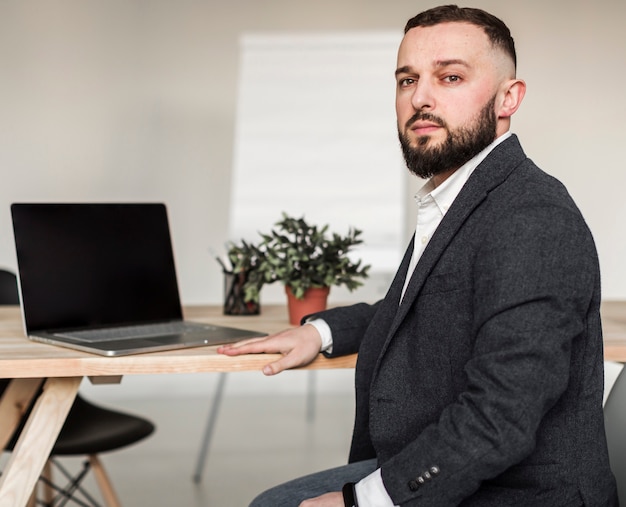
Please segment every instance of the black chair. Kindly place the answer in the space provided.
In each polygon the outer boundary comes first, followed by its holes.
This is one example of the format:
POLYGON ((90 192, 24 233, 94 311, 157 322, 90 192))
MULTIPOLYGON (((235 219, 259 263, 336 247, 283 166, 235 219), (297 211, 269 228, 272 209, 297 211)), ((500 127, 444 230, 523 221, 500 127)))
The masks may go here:
MULTIPOLYGON (((42 490, 42 498, 36 498, 35 503, 48 507, 60 507, 70 502, 83 506, 99 506, 97 502, 80 484, 88 472, 92 470, 105 504, 109 507, 119 507, 120 503, 98 455, 105 452, 113 451, 138 442, 154 432, 154 425, 146 419, 95 405, 78 395, 70 411, 51 453, 51 457, 40 480, 44 486, 42 490), (77 474, 71 475, 56 458, 63 456, 88 456, 77 474), (67 483, 64 487, 52 483, 52 468, 59 472, 67 483)), ((13 273, 0 269, 0 305, 11 305, 19 303, 16 278, 13 273)), ((9 384, 10 379, 0 379, 0 397, 9 384)), ((22 419, 16 435, 20 433, 30 412, 30 406, 22 419)), ((12 451, 18 438, 14 436, 13 440, 8 444, 6 450, 12 451)))
POLYGON ((9 271, 0 268, 0 305, 19 305, 19 298, 17 280, 16 275, 9 271))
POLYGON ((626 501, 626 438, 624 434, 624 429, 626 426, 626 367, 623 367, 609 393, 604 406, 605 429, 606 433, 611 468, 617 482, 618 496, 621 501, 626 501))

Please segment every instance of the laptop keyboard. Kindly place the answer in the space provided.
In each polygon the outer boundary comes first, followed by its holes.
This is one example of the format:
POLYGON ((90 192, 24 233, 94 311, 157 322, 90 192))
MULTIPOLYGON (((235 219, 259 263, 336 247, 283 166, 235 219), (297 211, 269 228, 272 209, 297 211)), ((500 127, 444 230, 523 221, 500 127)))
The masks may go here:
POLYGON ((124 339, 145 338, 174 334, 184 334, 215 329, 217 328, 208 324, 203 324, 184 322, 173 322, 153 324, 125 326, 109 328, 54 333, 58 337, 66 337, 92 343, 124 339))

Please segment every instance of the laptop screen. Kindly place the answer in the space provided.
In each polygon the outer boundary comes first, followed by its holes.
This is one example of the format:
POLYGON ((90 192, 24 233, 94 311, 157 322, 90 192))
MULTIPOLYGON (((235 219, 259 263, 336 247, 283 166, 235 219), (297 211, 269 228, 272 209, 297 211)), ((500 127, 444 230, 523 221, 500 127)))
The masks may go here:
POLYGON ((22 305, 27 332, 98 326, 121 325, 181 319, 182 315, 166 209, 163 204, 142 203, 138 204, 83 203, 77 204, 36 204, 18 203, 11 206, 19 274, 22 305))

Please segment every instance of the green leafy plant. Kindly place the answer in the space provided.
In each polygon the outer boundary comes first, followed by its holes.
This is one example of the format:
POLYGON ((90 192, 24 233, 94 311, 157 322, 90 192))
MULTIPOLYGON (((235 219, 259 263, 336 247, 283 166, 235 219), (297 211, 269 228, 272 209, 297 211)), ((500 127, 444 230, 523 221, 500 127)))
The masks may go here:
POLYGON ((362 285, 360 278, 367 278, 370 265, 362 266, 361 260, 353 261, 348 254, 354 246, 362 243, 360 230, 351 227, 346 236, 328 232, 328 225, 321 227, 309 224, 302 218, 294 218, 283 213, 282 218, 268 234, 261 234, 262 240, 258 246, 244 244, 245 248, 232 252, 240 256, 237 260, 243 265, 254 259, 254 267, 250 266, 250 275, 246 284, 245 293, 248 300, 258 301, 260 291, 263 285, 279 281, 289 287, 297 298, 302 299, 307 289, 315 287, 345 286, 351 291, 362 285))
POLYGON ((262 250, 257 246, 249 242, 242 240, 240 244, 232 242, 227 243, 227 255, 230 266, 223 270, 234 273, 239 273, 255 269, 260 263, 264 255, 262 250))

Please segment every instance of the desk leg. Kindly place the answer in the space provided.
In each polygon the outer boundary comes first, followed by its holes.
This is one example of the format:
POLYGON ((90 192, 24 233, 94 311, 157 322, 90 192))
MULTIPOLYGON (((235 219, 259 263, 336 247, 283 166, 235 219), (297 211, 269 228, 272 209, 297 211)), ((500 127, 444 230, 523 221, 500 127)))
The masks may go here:
POLYGON ((72 377, 70 378, 51 378, 46 381, 43 392, 39 397, 20 436, 2 475, 0 479, 0 507, 22 507, 27 505, 28 501, 66 419, 68 413, 75 399, 82 377, 72 377))
POLYGON ((218 384, 215 393, 214 399, 210 409, 209 416, 201 444, 196 466, 193 477, 193 481, 197 484, 201 482, 202 474, 206 460, 206 458, 214 430, 221 403, 223 393, 227 374, 225 371, 219 374, 218 384))
POLYGON ((22 379, 13 379, 5 390, 0 401, 0 449, 5 449, 8 443, 12 437, 29 405, 39 389, 44 379, 33 379, 26 378, 22 379))

